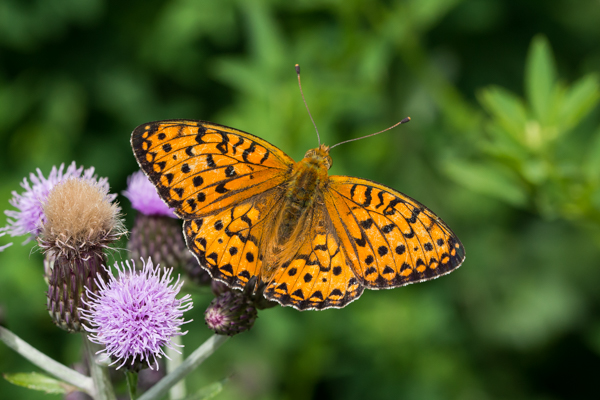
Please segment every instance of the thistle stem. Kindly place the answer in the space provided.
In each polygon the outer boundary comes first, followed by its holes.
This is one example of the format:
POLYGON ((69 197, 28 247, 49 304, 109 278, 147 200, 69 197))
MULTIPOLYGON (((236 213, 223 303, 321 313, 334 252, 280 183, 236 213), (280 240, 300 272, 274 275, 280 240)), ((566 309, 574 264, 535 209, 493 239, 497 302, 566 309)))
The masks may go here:
POLYGON ((186 359, 182 362, 180 366, 163 378, 159 382, 137 399, 140 400, 151 400, 158 399, 165 395, 169 390, 173 386, 196 368, 224 343, 230 338, 226 336, 214 334, 200 346, 186 359))
POLYGON ((81 374, 54 360, 33 347, 13 333, 4 327, 0 327, 0 339, 8 346, 40 368, 60 379, 76 387, 82 391, 90 395, 94 395, 94 384, 91 378, 81 374))
POLYGON ((136 400, 137 398, 137 393, 138 373, 130 370, 126 370, 125 372, 128 389, 129 394, 131 400, 136 400))
MULTIPOLYGON (((170 338, 173 344, 173 348, 167 348, 166 353, 168 357, 166 360, 167 375, 175 370, 182 364, 184 357, 182 352, 176 349, 182 349, 182 336, 177 335, 170 338)), ((175 384, 169 391, 169 396, 170 400, 180 400, 185 398, 187 393, 186 388, 185 381, 185 377, 175 384)))
POLYGON ((96 345, 90 342, 86 334, 83 335, 84 348, 86 352, 91 376, 93 380, 96 390, 93 395, 95 400, 116 400, 116 397, 110 379, 107 368, 100 365, 96 362, 96 357, 95 350, 96 345))

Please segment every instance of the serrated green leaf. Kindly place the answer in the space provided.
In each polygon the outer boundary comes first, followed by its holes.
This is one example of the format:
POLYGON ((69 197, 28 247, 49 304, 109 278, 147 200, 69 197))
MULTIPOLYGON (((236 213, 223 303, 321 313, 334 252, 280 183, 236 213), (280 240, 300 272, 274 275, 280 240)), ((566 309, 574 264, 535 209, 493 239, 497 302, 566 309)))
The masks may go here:
POLYGON ((487 112, 493 116, 495 121, 502 127, 504 131, 520 143, 525 145, 524 130, 527 120, 527 112, 522 100, 512 93, 500 87, 495 86, 491 86, 478 92, 478 99, 487 112))
POLYGON ((65 393, 74 389, 73 387, 63 382, 50 377, 44 374, 33 372, 35 373, 27 373, 5 374, 3 375, 6 380, 15 385, 24 387, 35 390, 42 391, 48 393, 65 393))
POLYGON ((526 63, 525 76, 525 85, 526 95, 535 117, 543 124, 547 122, 551 114, 554 87, 556 80, 556 73, 555 64, 550 45, 547 39, 541 35, 537 35, 532 41, 529 51, 526 63))
POLYGON ((465 162, 457 159, 453 159, 445 162, 443 166, 446 173, 455 181, 476 192, 491 196, 505 202, 518 207, 525 207, 528 202, 528 195, 526 189, 517 176, 512 171, 497 164, 485 163, 465 162))
POLYGON ((525 148, 510 135, 505 134, 507 133, 498 124, 491 123, 485 128, 490 140, 482 143, 481 147, 484 152, 498 159, 505 161, 509 160, 512 164, 516 165, 520 164, 530 157, 530 152, 525 148))
POLYGON ((597 105, 600 98, 600 87, 597 75, 591 74, 585 76, 577 81, 568 89, 563 98, 559 114, 560 116, 560 124, 563 129, 568 129, 576 125, 597 105))

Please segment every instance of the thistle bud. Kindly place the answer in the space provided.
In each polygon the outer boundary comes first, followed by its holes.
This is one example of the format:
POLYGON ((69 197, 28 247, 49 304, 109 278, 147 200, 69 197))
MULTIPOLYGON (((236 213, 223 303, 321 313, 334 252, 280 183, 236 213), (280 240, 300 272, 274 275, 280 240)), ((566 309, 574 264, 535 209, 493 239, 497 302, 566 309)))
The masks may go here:
POLYGON ((139 171, 132 174, 128 179, 128 188, 123 193, 131 202, 133 208, 138 211, 128 246, 132 258, 135 259, 151 257, 155 263, 166 266, 181 267, 195 284, 209 284, 211 280, 210 276, 199 264, 195 257, 186 247, 182 233, 181 222, 176 216, 173 211, 158 195, 155 188, 143 172, 139 171))
POLYGON ((246 296, 241 292, 235 290, 224 292, 213 300, 205 311, 205 321, 209 328, 218 334, 231 336, 250 329, 253 325, 257 317, 257 311, 246 296))
POLYGON ((226 284, 220 281, 216 280, 212 280, 211 285, 211 290, 216 297, 217 297, 226 292, 231 290, 229 286, 226 284))
POLYGON ((91 253, 84 258, 74 257, 69 257, 63 254, 57 257, 53 264, 51 271, 47 296, 47 308, 55 324, 66 331, 73 332, 83 331, 80 320, 78 308, 82 306, 81 301, 82 295, 86 295, 84 287, 88 288, 97 293, 98 289, 93 280, 98 276, 106 279, 107 273, 102 265, 106 262, 104 255, 100 253, 91 253))
POLYGON ((136 217, 127 247, 133 259, 146 259, 150 257, 158 264, 169 266, 176 266, 181 265, 183 260, 189 253, 185 245, 181 232, 181 222, 172 218, 158 215, 146 215, 140 212, 136 217))

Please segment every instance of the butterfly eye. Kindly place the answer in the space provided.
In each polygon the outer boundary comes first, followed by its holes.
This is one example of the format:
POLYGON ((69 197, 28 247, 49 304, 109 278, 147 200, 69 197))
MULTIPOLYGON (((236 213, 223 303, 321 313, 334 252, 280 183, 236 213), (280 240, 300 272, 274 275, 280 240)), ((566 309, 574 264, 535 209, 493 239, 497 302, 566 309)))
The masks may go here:
POLYGON ((325 164, 328 170, 329 169, 332 167, 332 158, 330 156, 326 156, 324 162, 325 160, 325 164))

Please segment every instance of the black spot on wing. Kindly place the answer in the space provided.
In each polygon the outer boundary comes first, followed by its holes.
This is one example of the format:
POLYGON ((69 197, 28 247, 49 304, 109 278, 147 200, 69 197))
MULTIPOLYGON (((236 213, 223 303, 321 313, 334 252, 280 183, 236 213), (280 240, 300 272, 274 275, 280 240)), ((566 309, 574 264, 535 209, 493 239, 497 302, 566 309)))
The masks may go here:
POLYGON ((361 247, 365 247, 367 240, 366 236, 365 236, 364 232, 361 232, 361 238, 354 238, 356 243, 361 247))
POLYGON ((241 136, 238 141, 232 147, 233 153, 234 155, 237 154, 237 147, 243 144, 244 142, 244 140, 241 136))
POLYGON ((225 175, 230 178, 236 176, 236 173, 233 166, 231 165, 229 165, 225 170, 225 175))
POLYGON ((216 167, 216 163, 214 161, 212 154, 208 154, 206 157, 206 161, 209 168, 214 168, 216 167))
POLYGON ((363 207, 367 207, 370 206, 372 199, 371 193, 373 188, 370 186, 368 186, 366 191, 365 192, 365 200, 362 205, 363 207))
POLYGON ((230 273, 228 274, 233 274, 233 269, 231 264, 225 264, 227 265, 220 266, 219 269, 223 271, 230 273))
POLYGON ((249 163, 248 156, 253 153, 256 149, 256 145, 253 141, 251 145, 251 146, 243 152, 242 156, 243 160, 247 163, 249 163))
POLYGON ((216 147, 222 154, 225 154, 227 152, 227 148, 228 140, 226 134, 222 133, 220 133, 222 140, 216 147))
POLYGON ((216 192, 220 194, 223 194, 229 191, 229 190, 225 188, 225 183, 220 183, 215 189, 216 192))
POLYGON ((374 223, 373 219, 369 218, 368 219, 360 222, 360 225, 365 229, 369 229, 373 224, 374 223))
POLYGON ((202 185, 204 181, 202 177, 200 175, 196 175, 192 180, 194 186, 197 187, 201 186, 202 185))
POLYGON ((260 164, 264 163, 268 158, 270 153, 268 150, 267 150, 265 154, 261 160, 260 159, 260 164))
POLYGON ((242 277, 248 279, 250 278, 250 273, 248 271, 244 270, 245 271, 242 271, 237 275, 242 277))
POLYGON ((377 195, 379 202, 376 206, 376 208, 378 208, 382 206, 384 204, 383 191, 380 190, 377 195))

